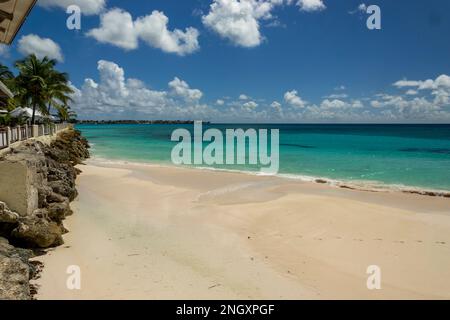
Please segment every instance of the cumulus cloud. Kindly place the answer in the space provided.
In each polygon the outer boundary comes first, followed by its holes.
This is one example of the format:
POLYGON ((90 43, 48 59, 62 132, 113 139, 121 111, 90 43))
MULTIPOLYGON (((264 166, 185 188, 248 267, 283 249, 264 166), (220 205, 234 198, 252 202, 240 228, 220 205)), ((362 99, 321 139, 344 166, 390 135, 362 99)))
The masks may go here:
POLYGON ((9 48, 8 46, 4 44, 0 44, 0 57, 8 57, 9 55, 9 48))
POLYGON ((184 99, 188 101, 197 101, 201 99, 203 95, 203 94, 200 90, 196 89, 191 89, 188 84, 184 81, 179 79, 180 78, 175 77, 170 83, 169 81, 169 86, 172 90, 173 94, 184 99))
POLYGON ((300 8, 300 10, 310 12, 316 11, 320 11, 326 9, 326 7, 322 0, 299 0, 297 3, 297 4, 300 8))
POLYGON ((241 1, 237 0, 214 0, 210 7, 210 12, 202 17, 202 21, 205 26, 219 35, 223 38, 227 39, 237 46, 248 47, 254 47, 260 45, 264 38, 260 31, 260 20, 266 20, 272 17, 271 12, 275 5, 282 4, 282 1, 252 0, 241 1))
MULTIPOLYGON (((338 98, 326 97, 314 103, 304 101, 296 90, 287 91, 283 96, 284 102, 252 97, 225 98, 212 101, 214 108, 203 102, 204 94, 200 89, 193 88, 184 80, 179 77, 174 77, 163 90, 153 89, 138 79, 126 77, 125 70, 111 61, 99 60, 98 65, 98 81, 88 78, 79 89, 74 86, 74 108, 79 114, 81 119, 198 119, 225 122, 364 122, 450 122, 449 84, 445 75, 432 80, 418 80, 414 82, 396 82, 395 87, 418 91, 414 96, 405 92, 381 93, 360 98, 350 96, 338 98)), ((392 91, 399 91, 393 88, 392 91)))
POLYGON ((178 54, 179 55, 184 55, 192 53, 199 49, 199 43, 198 41, 199 33, 197 29, 189 27, 184 31, 177 29, 172 31, 168 29, 169 19, 164 13, 156 10, 149 15, 141 17, 134 21, 130 13, 121 9, 115 8, 101 15, 99 28, 91 29, 86 35, 95 38, 98 42, 111 44, 127 50, 132 50, 138 48, 140 40, 144 41, 149 46, 160 49, 165 52, 178 54))
POLYGON ((243 106, 244 108, 249 109, 254 109, 259 106, 258 105, 256 102, 252 101, 249 101, 243 104, 243 106))
POLYGON ((281 6, 295 4, 300 7, 300 10, 308 12, 319 11, 327 8, 322 0, 213 0, 208 13, 202 16, 202 23, 209 29, 216 33, 221 37, 228 40, 234 45, 249 48, 258 46, 263 42, 265 38, 261 31, 261 26, 264 25, 268 27, 284 26, 273 13, 274 9, 281 6))
POLYGON ((247 100, 250 98, 248 96, 244 94, 240 94, 239 99, 242 100, 247 100))
POLYGON ((50 8, 54 7, 59 8, 65 10, 71 5, 77 5, 81 10, 82 14, 89 15, 99 14, 102 10, 103 11, 106 5, 106 0, 39 0, 38 5, 46 8, 50 8))
POLYGON ((362 4, 359 4, 357 8, 355 10, 349 11, 349 14, 354 14, 359 12, 360 13, 366 13, 367 9, 367 5, 364 3, 360 3, 362 4))
POLYGON ((284 98, 285 102, 291 106, 298 108, 302 108, 305 107, 306 103, 302 98, 298 96, 298 92, 295 90, 291 90, 293 91, 289 91, 284 94, 284 98))
POLYGON ((341 99, 348 98, 348 94, 342 93, 340 94, 331 94, 325 97, 325 98, 332 99, 341 99))
POLYGON ((138 79, 126 78, 124 69, 112 61, 100 60, 97 65, 99 76, 99 83, 90 78, 86 78, 80 89, 74 86, 73 107, 78 113, 82 119, 115 119, 137 119, 141 118, 148 119, 203 119, 207 120, 213 117, 217 117, 216 111, 206 105, 198 102, 202 95, 201 91, 197 89, 191 89, 187 83, 177 77, 168 83, 168 90, 157 90, 151 89, 138 79))
POLYGON ((153 11, 151 15, 140 18, 136 21, 136 31, 140 38, 149 45, 160 49, 165 52, 175 53, 181 55, 192 53, 199 49, 198 37, 199 33, 197 29, 189 27, 184 31, 177 29, 173 31, 168 30, 169 19, 163 12, 157 11, 153 11))
POLYGON ((422 81, 423 80, 416 81, 418 80, 405 80, 407 79, 400 80, 394 83, 394 87, 395 86, 399 88, 410 87, 415 87, 420 90, 428 90, 441 88, 445 88, 450 89, 450 76, 443 74, 434 79, 429 79, 422 81))
POLYGON ((418 93, 418 91, 412 89, 408 89, 410 90, 407 90, 405 94, 410 95, 417 95, 418 93))
POLYGON ((446 105, 450 103, 450 76, 443 74, 434 79, 420 80, 409 80, 405 79, 397 81, 393 85, 398 88, 409 88, 408 92, 411 94, 414 92, 421 91, 427 91, 431 93, 435 97, 434 102, 437 105, 446 105))
POLYGON ((281 112, 282 111, 282 107, 281 103, 280 103, 277 101, 273 101, 270 106, 278 112, 281 112))
POLYGON ((137 49, 138 45, 138 35, 136 31, 133 19, 130 13, 120 9, 113 9, 101 15, 100 22, 100 27, 89 31, 87 35, 94 38, 99 42, 111 44, 127 50, 137 49))
POLYGON ((21 54, 26 55, 34 54, 40 59, 47 57, 51 59, 55 59, 58 61, 63 62, 64 60, 62 52, 60 47, 57 43, 52 40, 48 38, 42 38, 34 34, 28 34, 30 35, 22 36, 18 42, 18 50, 21 54))
POLYGON ((363 105, 360 100, 354 100, 349 102, 338 99, 325 99, 320 103, 321 108, 328 109, 338 109, 357 108, 361 108, 364 106, 363 105))

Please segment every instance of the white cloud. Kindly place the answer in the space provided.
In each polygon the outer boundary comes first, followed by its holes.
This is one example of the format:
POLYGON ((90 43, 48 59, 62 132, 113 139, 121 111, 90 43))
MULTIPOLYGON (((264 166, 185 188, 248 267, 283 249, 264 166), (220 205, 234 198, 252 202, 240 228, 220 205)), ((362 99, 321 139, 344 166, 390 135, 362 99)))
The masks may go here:
POLYGON ((297 4, 303 12, 304 11, 311 12, 316 11, 320 11, 326 9, 326 7, 322 0, 299 0, 297 3, 297 4))
POLYGON ((100 27, 89 31, 86 35, 93 37, 99 42, 111 44, 127 50, 137 49, 138 45, 138 36, 131 14, 123 10, 115 8, 101 15, 100 20, 100 27))
POLYGON ((191 89, 188 84, 184 81, 179 79, 180 78, 175 77, 170 83, 169 81, 169 86, 172 90, 173 94, 186 100, 191 101, 197 101, 201 99, 203 95, 203 94, 200 90, 196 89, 191 89))
POLYGON ((277 101, 273 101, 270 106, 278 112, 282 112, 282 107, 281 103, 280 103, 277 101))
POLYGON ((344 93, 340 93, 342 94, 331 94, 325 97, 325 98, 332 99, 343 99, 348 98, 348 95, 344 93))
POLYGON ((208 13, 202 16, 202 21, 205 26, 223 38, 228 40, 234 45, 248 48, 259 46, 265 39, 261 32, 261 28, 262 22, 267 21, 264 25, 268 27, 284 26, 272 12, 277 7, 284 5, 288 5, 295 4, 300 7, 300 10, 310 12, 324 10, 326 7, 323 0, 213 0, 208 13))
POLYGON ((245 47, 254 47, 260 45, 264 38, 260 31, 260 20, 272 18, 271 11, 275 5, 282 4, 282 1, 273 1, 261 0, 263 1, 251 0, 242 1, 234 0, 214 0, 210 6, 210 10, 208 14, 203 16, 202 19, 204 25, 222 37, 229 40, 235 45, 245 47))
POLYGON ((74 108, 79 114, 81 119, 197 119, 225 122, 372 122, 450 122, 449 84, 445 76, 441 76, 431 81, 417 81, 416 87, 425 85, 429 89, 416 90, 418 95, 381 93, 369 97, 359 98, 327 98, 314 103, 304 101, 295 90, 287 91, 283 96, 285 103, 253 97, 246 100, 223 98, 211 102, 216 106, 222 106, 213 108, 202 102, 204 94, 201 90, 192 88, 187 82, 177 76, 162 90, 152 89, 138 79, 127 78, 123 69, 113 62, 102 60, 98 62, 99 81, 87 78, 80 89, 74 87, 74 108), (419 95, 426 92, 424 96, 419 95))
POLYGON ((415 87, 420 90, 431 90, 441 88, 445 88, 450 89, 450 76, 443 74, 439 76, 434 80, 432 79, 423 80, 425 81, 419 80, 420 81, 412 80, 405 80, 407 79, 400 80, 394 83, 393 85, 399 88, 410 87, 415 87))
POLYGON ((244 94, 240 94, 239 99, 242 100, 247 100, 250 98, 248 96, 244 94))
POLYGON ((355 10, 349 11, 349 14, 353 14, 352 15, 359 12, 360 13, 366 13, 367 9, 367 5, 364 3, 360 3, 362 4, 359 4, 357 8, 355 10))
POLYGON ((284 94, 284 98, 285 102, 289 104, 291 106, 298 108, 302 108, 306 106, 306 102, 300 97, 298 96, 298 92, 295 90, 291 90, 293 91, 289 91, 284 94))
POLYGON ((30 35, 22 36, 18 42, 18 50, 21 54, 26 55, 35 54, 40 60, 46 56, 51 59, 55 59, 60 62, 64 61, 63 55, 60 47, 57 43, 52 40, 48 38, 42 38, 38 36, 33 34, 28 34, 30 35))
POLYGON ((409 90, 404 94, 409 95, 417 95, 418 93, 418 91, 410 89, 411 90, 409 90))
POLYGON ((197 29, 189 27, 184 31, 177 29, 170 31, 168 28, 169 19, 164 13, 156 10, 149 15, 141 17, 134 21, 130 13, 126 11, 115 8, 101 15, 100 20, 100 27, 89 31, 87 35, 93 37, 99 42, 111 44, 127 50, 137 49, 139 45, 139 39, 143 41, 149 46, 160 49, 165 52, 174 53, 180 55, 184 55, 192 53, 199 49, 199 45, 198 41, 199 33, 197 29))
POLYGON ((345 101, 338 99, 326 99, 321 102, 321 103, 320 107, 326 109, 336 109, 357 108, 362 108, 363 106, 360 100, 354 100, 350 102, 345 101))
POLYGON ((243 106, 244 108, 249 109, 254 109, 259 106, 258 105, 256 102, 252 101, 249 101, 243 104, 243 106))
POLYGON ((183 55, 195 52, 199 49, 198 37, 199 33, 197 29, 191 27, 187 28, 184 32, 178 29, 172 31, 168 30, 167 26, 169 21, 168 17, 163 14, 165 13, 158 11, 153 11, 151 15, 140 18, 136 21, 136 30, 142 40, 146 42, 150 46, 158 48, 165 52, 176 53, 180 55, 183 55))
POLYGON ((156 90, 148 88, 142 81, 132 78, 126 78, 124 69, 112 61, 99 60, 97 67, 100 79, 98 83, 88 77, 80 89, 74 87, 75 90, 73 108, 79 114, 81 119, 202 119, 207 120, 213 117, 218 117, 217 111, 198 101, 202 95, 201 91, 197 89, 191 89, 186 82, 176 77, 168 85, 168 90, 156 90))
POLYGON ((434 102, 437 105, 448 105, 450 102, 450 76, 443 74, 434 79, 420 80, 408 80, 404 79, 396 82, 393 85, 398 88, 413 88, 416 90, 407 90, 410 94, 413 92, 417 92, 417 90, 422 90, 429 91, 435 97, 434 102))
POLYGON ((8 57, 9 55, 9 46, 8 46, 4 44, 0 44, 0 57, 8 57))
POLYGON ((106 5, 106 0, 39 0, 38 5, 48 8, 55 7, 60 8, 66 10, 68 6, 73 5, 77 5, 81 10, 82 14, 89 15, 98 14, 103 11, 106 5))

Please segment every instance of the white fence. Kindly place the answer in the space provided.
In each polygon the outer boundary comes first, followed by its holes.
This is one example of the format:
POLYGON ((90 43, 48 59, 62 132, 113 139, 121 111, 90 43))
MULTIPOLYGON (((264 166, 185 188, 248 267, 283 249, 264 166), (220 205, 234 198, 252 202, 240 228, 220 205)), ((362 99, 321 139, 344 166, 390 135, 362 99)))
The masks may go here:
POLYGON ((11 128, 9 127, 0 127, 0 150, 9 147, 13 143, 26 140, 30 138, 42 136, 47 135, 52 135, 56 133, 69 127, 71 125, 66 123, 62 123, 60 124, 49 124, 45 125, 21 126, 11 128))

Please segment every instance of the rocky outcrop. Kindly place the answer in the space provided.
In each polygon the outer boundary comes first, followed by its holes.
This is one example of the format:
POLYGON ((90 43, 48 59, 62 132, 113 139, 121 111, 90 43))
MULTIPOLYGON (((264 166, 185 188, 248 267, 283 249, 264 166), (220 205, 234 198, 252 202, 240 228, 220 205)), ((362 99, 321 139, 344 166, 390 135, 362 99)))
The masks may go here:
POLYGON ((35 140, 27 141, 12 149, 0 159, 1 163, 19 164, 27 170, 25 174, 27 183, 27 195, 36 199, 28 202, 28 208, 22 212, 15 212, 9 208, 7 203, 2 202, 0 196, 0 239, 0 299, 14 297, 21 299, 29 297, 29 287, 27 278, 30 273, 30 267, 27 263, 30 251, 15 248, 12 246, 35 249, 53 247, 63 244, 62 235, 67 231, 62 224, 65 217, 72 214, 70 203, 77 195, 75 180, 80 171, 74 167, 89 157, 88 144, 78 131, 71 129, 61 132, 49 145, 35 140))
POLYGON ((31 297, 29 281, 35 271, 34 267, 28 262, 29 258, 32 256, 32 252, 26 249, 16 248, 9 244, 6 239, 0 237, 0 300, 21 300, 30 299, 31 297))

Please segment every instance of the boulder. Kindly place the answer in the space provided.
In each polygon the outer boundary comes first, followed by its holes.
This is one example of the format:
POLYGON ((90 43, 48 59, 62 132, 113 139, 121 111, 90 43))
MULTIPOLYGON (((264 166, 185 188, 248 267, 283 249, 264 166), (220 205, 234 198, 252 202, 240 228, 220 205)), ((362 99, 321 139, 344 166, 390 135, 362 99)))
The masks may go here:
POLYGON ((16 248, 10 245, 6 239, 0 237, 0 300, 27 300, 31 299, 29 280, 33 272, 33 267, 27 262, 32 255, 32 252, 28 250, 16 248))
POLYGON ((0 223, 5 223, 12 224, 17 223, 19 219, 19 215, 17 213, 10 211, 4 202, 0 202, 0 223))
POLYGON ((32 216, 23 219, 11 233, 11 237, 15 243, 28 248, 47 248, 62 245, 64 242, 62 238, 63 229, 55 222, 40 218, 36 216, 32 216))
POLYGON ((67 216, 71 215, 72 211, 70 207, 69 201, 67 199, 62 202, 56 203, 57 202, 51 203, 49 204, 47 208, 48 212, 48 217, 53 221, 57 222, 61 222, 67 216))

